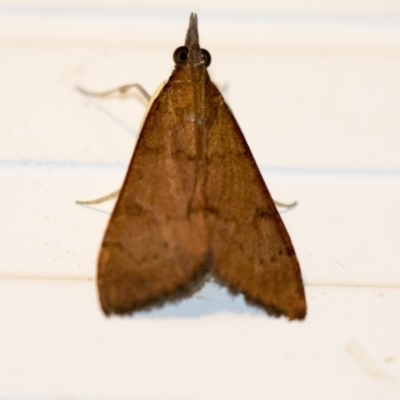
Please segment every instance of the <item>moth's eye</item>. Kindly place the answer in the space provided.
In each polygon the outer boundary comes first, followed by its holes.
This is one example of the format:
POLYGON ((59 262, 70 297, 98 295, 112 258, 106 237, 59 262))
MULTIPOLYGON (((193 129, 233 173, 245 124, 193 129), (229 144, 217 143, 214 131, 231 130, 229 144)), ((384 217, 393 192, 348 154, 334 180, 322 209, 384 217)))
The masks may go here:
POLYGON ((179 47, 174 51, 173 56, 174 62, 181 65, 185 64, 188 58, 189 50, 187 46, 183 46, 179 47))
POLYGON ((201 49, 203 56, 203 58, 205 62, 206 67, 208 67, 211 63, 211 54, 206 50, 205 49, 201 49))

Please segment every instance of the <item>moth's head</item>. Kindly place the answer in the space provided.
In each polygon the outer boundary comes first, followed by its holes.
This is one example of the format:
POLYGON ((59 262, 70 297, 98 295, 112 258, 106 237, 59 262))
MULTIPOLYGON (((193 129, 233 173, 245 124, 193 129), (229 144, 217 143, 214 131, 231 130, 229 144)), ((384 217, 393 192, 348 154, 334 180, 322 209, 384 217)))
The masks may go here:
POLYGON ((176 66, 182 66, 191 65, 197 67, 204 65, 207 67, 211 64, 211 57, 210 53, 206 50, 200 48, 198 31, 197 22, 197 14, 192 13, 190 17, 189 27, 187 33, 185 42, 185 46, 178 47, 174 52, 173 56, 176 66))

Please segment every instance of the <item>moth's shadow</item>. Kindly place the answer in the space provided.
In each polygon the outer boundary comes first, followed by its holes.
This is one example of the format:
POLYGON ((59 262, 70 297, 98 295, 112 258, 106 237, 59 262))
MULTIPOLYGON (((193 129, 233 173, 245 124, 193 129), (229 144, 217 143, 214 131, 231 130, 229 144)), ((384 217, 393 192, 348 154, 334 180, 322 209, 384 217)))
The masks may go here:
MULTIPOLYGON (((131 125, 123 120, 114 113, 107 108, 107 103, 104 102, 105 99, 101 99, 80 93, 88 102, 102 114, 112 121, 117 125, 134 137, 137 137, 138 133, 137 130, 132 128, 131 125)), ((144 102, 145 107, 147 107, 147 103, 145 102, 140 94, 135 92, 131 92, 119 96, 123 99, 133 98, 141 102, 144 102)), ((114 98, 118 96, 110 96, 109 100, 114 98)))
POLYGON ((102 214, 109 215, 109 216, 111 215, 111 211, 98 208, 95 207, 97 206, 85 205, 81 205, 79 206, 84 207, 91 210, 92 211, 102 214))
POLYGON ((190 297, 175 303, 167 303, 161 308, 135 313, 134 317, 143 319, 178 318, 195 318, 220 313, 244 314, 257 315, 266 315, 263 311, 247 304, 242 295, 231 295, 226 288, 220 286, 212 282, 207 282, 201 290, 190 297))

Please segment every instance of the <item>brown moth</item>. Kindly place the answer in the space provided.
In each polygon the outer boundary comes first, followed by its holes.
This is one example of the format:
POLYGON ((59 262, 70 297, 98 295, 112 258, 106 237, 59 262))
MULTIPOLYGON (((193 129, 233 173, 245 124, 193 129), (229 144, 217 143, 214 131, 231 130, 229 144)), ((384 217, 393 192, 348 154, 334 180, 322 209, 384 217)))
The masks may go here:
POLYGON ((143 124, 125 180, 105 234, 98 261, 98 287, 101 305, 106 314, 126 314, 160 305, 189 296, 211 278, 225 286, 233 293, 241 292, 248 303, 259 306, 271 315, 284 315, 291 319, 303 319, 306 314, 306 302, 300 267, 291 241, 238 124, 220 92, 210 79, 207 68, 211 61, 210 54, 199 46, 196 14, 191 14, 185 45, 174 51, 175 70, 152 103, 143 124))

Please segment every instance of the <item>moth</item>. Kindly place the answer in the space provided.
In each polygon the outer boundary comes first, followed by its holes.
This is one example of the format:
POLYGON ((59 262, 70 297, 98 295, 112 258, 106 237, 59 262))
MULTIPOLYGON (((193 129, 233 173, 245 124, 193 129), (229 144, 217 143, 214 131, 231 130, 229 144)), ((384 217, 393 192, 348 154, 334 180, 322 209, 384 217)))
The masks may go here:
POLYGON ((190 296, 210 278, 228 288, 231 293, 242 293, 248 303, 261 307, 269 314, 276 316, 284 315, 290 319, 304 319, 307 309, 304 288, 299 264, 293 245, 239 126, 220 92, 211 80, 207 70, 211 62, 210 52, 200 47, 196 14, 191 14, 185 45, 177 48, 173 55, 175 66, 171 76, 151 103, 143 123, 125 179, 106 231, 99 255, 97 281, 101 306, 105 314, 129 314, 190 296))

